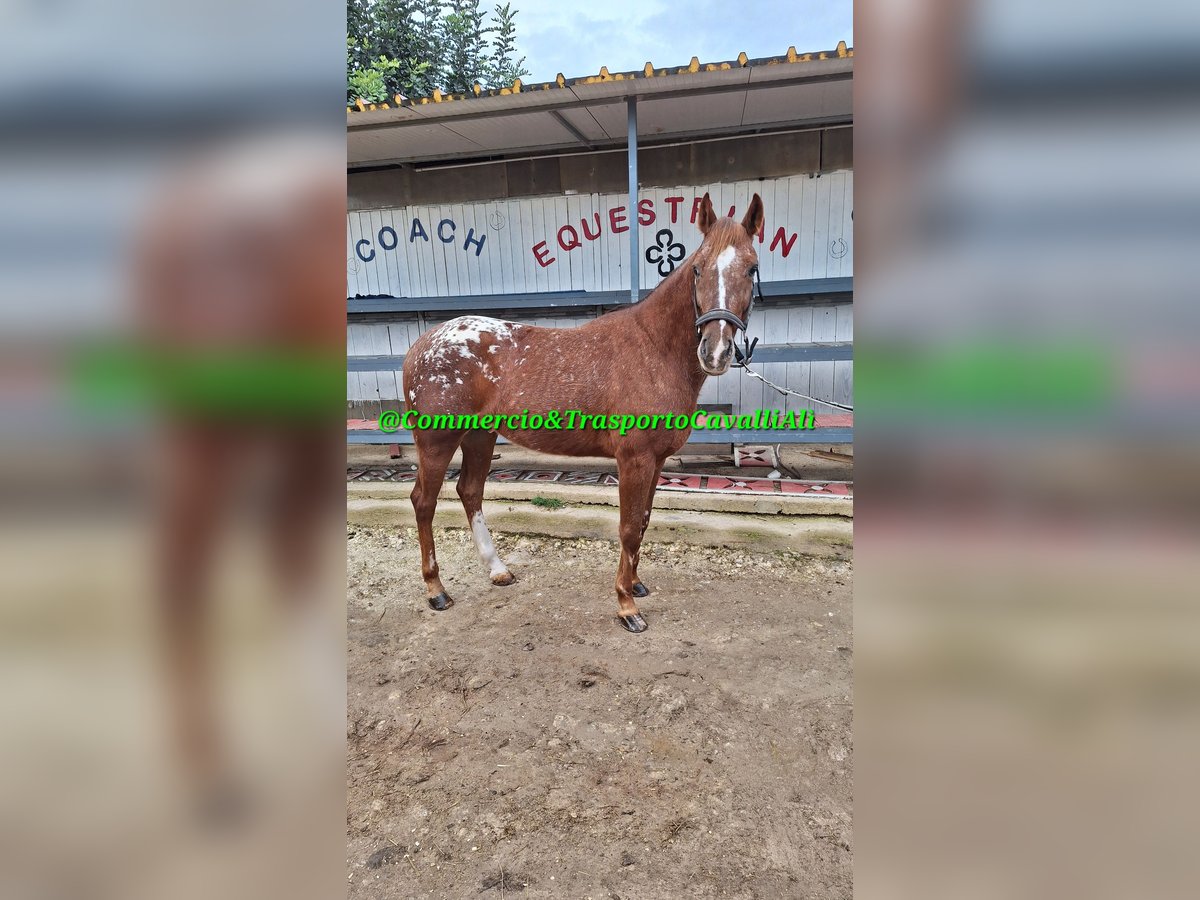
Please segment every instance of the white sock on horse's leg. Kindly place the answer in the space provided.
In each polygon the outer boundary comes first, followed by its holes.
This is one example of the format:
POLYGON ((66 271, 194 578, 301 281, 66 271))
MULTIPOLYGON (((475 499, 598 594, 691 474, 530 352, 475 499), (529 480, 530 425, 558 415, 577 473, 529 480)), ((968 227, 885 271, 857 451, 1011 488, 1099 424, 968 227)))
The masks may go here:
POLYGON ((472 532, 475 544, 483 561, 489 568, 489 575, 494 578, 508 574, 508 569, 497 553, 483 515, 482 510, 478 510, 472 515, 471 522, 472 532))

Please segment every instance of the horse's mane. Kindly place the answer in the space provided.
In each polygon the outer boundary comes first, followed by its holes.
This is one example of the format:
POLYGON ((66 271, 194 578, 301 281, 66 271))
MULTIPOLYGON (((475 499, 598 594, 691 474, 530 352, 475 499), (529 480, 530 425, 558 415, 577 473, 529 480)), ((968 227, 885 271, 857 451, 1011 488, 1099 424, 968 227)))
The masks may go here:
POLYGON ((719 220, 711 226, 700 246, 679 263, 674 270, 670 273, 644 297, 634 304, 623 304, 597 316, 580 327, 585 327, 601 319, 632 314, 634 310, 650 301, 658 292, 672 290, 677 287, 676 282, 683 280, 693 264, 696 256, 701 250, 707 247, 715 254, 729 246, 733 246, 748 238, 740 223, 732 218, 727 217, 719 220))

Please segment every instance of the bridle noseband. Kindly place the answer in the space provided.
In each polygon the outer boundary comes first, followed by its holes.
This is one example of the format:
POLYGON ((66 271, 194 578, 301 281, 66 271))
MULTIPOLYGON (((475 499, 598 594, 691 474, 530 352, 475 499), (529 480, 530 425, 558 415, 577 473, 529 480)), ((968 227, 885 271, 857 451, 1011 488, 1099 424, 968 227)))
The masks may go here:
POLYGON ((744 366, 750 362, 754 350, 758 342, 758 338, 750 339, 747 333, 747 324, 756 299, 762 299, 761 283, 757 266, 754 267, 754 287, 752 291, 750 305, 747 310, 745 321, 727 309, 714 309, 701 315, 698 301, 697 284, 699 276, 699 268, 693 265, 694 275, 692 289, 694 308, 696 313, 695 326, 698 338, 701 334, 701 329, 704 324, 715 321, 723 321, 729 323, 734 329, 733 347, 735 359, 734 366, 744 366), (736 334, 741 331, 743 344, 738 346, 736 334))

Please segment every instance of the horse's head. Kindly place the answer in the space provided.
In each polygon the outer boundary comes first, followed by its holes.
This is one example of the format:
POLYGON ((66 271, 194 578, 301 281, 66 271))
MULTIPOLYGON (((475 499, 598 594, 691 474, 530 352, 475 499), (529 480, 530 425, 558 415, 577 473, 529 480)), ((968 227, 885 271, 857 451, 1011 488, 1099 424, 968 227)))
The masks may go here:
POLYGON ((699 211, 698 226, 705 238, 693 258, 694 293, 699 339, 697 354, 702 369, 709 375, 722 375, 729 369, 737 330, 746 323, 752 303, 754 282, 758 261, 752 239, 762 229, 764 212, 761 198, 755 193, 741 224, 731 218, 717 219, 710 197, 706 192, 699 211))

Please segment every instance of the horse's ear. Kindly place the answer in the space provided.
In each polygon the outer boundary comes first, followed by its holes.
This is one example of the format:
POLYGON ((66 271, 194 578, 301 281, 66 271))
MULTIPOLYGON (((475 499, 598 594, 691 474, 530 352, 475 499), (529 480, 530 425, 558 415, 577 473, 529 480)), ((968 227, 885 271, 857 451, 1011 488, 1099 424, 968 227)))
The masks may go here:
POLYGON ((709 193, 707 191, 702 200, 698 220, 698 227, 702 234, 706 234, 717 219, 711 200, 709 193))
POLYGON ((759 194, 755 193, 749 207, 741 224, 751 237, 757 236, 762 229, 764 220, 764 206, 759 194))

